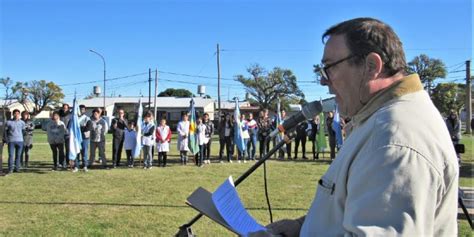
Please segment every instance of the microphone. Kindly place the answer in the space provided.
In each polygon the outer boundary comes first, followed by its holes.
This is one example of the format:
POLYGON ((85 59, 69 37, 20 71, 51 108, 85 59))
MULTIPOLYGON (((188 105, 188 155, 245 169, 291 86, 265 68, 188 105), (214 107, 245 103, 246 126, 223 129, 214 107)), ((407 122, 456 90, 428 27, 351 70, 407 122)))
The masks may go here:
POLYGON ((314 101, 309 103, 308 103, 303 106, 301 111, 287 119, 281 124, 273 131, 270 133, 269 138, 273 138, 274 137, 279 133, 291 129, 299 124, 299 123, 312 118, 321 112, 322 112, 322 106, 320 102, 318 101, 314 101))

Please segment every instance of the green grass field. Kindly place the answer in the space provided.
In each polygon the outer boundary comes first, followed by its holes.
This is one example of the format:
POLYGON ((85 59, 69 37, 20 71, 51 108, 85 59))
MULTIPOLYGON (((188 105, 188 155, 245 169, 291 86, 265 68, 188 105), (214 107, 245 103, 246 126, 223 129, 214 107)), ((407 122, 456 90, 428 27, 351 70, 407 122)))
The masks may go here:
MULTIPOLYGON (((235 179, 254 163, 240 164, 219 164, 215 163, 199 168, 189 164, 185 167, 178 164, 178 158, 173 145, 170 160, 170 167, 149 170, 120 168, 111 170, 92 170, 87 173, 82 172, 74 173, 66 171, 50 172, 52 163, 44 132, 38 131, 35 135, 35 144, 31 155, 30 168, 20 173, 0 178, 0 236, 121 236, 125 235, 172 236, 181 224, 187 222, 198 213, 186 205, 184 201, 197 187, 201 186, 212 191, 231 174, 235 179)), ((268 178, 270 198, 272 204, 274 219, 295 218, 305 214, 315 194, 317 181, 329 166, 327 158, 321 161, 269 161, 268 166, 268 178)), ((263 170, 259 169, 238 187, 239 194, 252 215, 261 223, 269 223, 268 213, 266 208, 263 185, 263 170)), ((472 171, 474 162, 472 136, 462 140, 466 145, 466 152, 463 156, 460 185, 473 187, 472 171)), ((194 232, 200 236, 233 236, 230 232, 206 218, 202 218, 193 227, 194 232)), ((465 220, 459 220, 460 236, 470 236, 472 232, 465 220)), ((107 143, 107 159, 111 158, 111 144, 107 143)), ((217 155, 218 143, 214 141, 213 154, 217 155)), ((6 168, 6 150, 4 156, 4 168, 6 168)))

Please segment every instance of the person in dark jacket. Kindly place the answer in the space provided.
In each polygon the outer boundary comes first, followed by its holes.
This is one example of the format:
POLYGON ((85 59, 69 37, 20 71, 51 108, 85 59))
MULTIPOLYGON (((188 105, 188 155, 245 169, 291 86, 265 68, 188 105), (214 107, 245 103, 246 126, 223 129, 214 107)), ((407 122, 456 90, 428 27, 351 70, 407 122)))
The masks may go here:
POLYGON ((124 132, 128 122, 125 118, 125 113, 123 109, 119 109, 118 112, 118 117, 117 117, 113 119, 111 124, 113 135, 112 151, 113 153, 113 168, 120 166, 121 155, 122 153, 124 141, 124 132))
POLYGON ((317 141, 316 136, 318 132, 319 128, 319 124, 320 124, 318 115, 316 115, 310 122, 308 127, 309 131, 309 139, 312 143, 312 148, 313 160, 319 159, 319 153, 317 150, 317 141))
MULTIPOLYGON (((453 145, 455 146, 460 143, 461 135, 461 122, 456 112, 457 111, 451 110, 449 115, 445 122, 449 132, 453 145)), ((459 163, 461 160, 461 156, 460 154, 456 152, 459 163)))
POLYGON ((272 121, 270 117, 268 115, 268 109, 264 109, 264 110, 260 112, 259 117, 257 123, 258 130, 259 150, 259 159, 261 159, 269 152, 269 148, 270 142, 267 138, 271 132, 272 127, 272 121))
POLYGON ((298 151, 299 145, 301 142, 302 148, 302 157, 303 159, 307 159, 306 154, 306 140, 307 136, 306 131, 308 127, 308 123, 306 120, 305 122, 301 122, 301 123, 297 125, 296 130, 295 144, 294 155, 294 159, 297 159, 298 155, 298 151))
MULTIPOLYGON (((71 113, 69 105, 66 103, 62 105, 62 109, 59 111, 60 119, 65 125, 67 130, 68 128, 69 122, 71 118, 71 113)), ((65 158, 62 164, 59 165, 66 168, 67 166, 66 162, 67 162, 69 155, 69 146, 68 142, 66 142, 64 143, 65 149, 65 154, 66 160, 65 158)), ((66 133, 65 136, 65 141, 69 141, 69 133, 66 133)))
POLYGON ((203 123, 206 127, 205 135, 208 142, 202 146, 204 146, 204 163, 210 164, 210 158, 211 148, 212 136, 214 133, 214 126, 213 122, 209 119, 209 115, 208 113, 204 113, 203 118, 203 123))
POLYGON ((328 115, 326 119, 326 128, 328 132, 328 137, 330 149, 330 158, 333 159, 335 158, 336 142, 336 134, 333 128, 332 123, 333 125, 334 115, 332 111, 328 112, 328 115))
POLYGON ((474 133, 474 118, 472 118, 470 123, 471 129, 471 133, 474 133))
POLYGON ((219 141, 219 162, 222 163, 223 163, 222 157, 223 159, 223 157, 226 144, 225 141, 225 123, 226 117, 225 115, 221 115, 219 121, 217 129, 218 129, 219 141))
POLYGON ((30 115, 28 111, 23 111, 21 114, 22 120, 25 124, 25 128, 23 131, 23 140, 24 140, 22 153, 20 162, 22 167, 28 168, 29 156, 29 151, 32 149, 33 145, 33 137, 34 125, 30 118, 30 115))
POLYGON ((232 164, 233 148, 234 126, 233 121, 230 114, 226 114, 225 119, 221 119, 221 121, 219 125, 219 131, 220 141, 223 141, 223 143, 221 142, 219 157, 220 161, 222 161, 222 157, 224 152, 224 146, 225 144, 227 161, 232 164))

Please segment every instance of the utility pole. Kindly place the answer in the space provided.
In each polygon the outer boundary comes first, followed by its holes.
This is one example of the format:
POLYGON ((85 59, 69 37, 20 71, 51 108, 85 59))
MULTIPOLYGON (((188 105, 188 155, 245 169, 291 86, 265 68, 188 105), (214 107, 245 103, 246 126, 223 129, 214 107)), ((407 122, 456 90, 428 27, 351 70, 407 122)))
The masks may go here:
POLYGON ((149 68, 149 78, 148 83, 149 81, 148 85, 149 83, 149 95, 148 106, 148 110, 152 109, 151 108, 151 84, 152 80, 151 75, 151 68, 149 68))
POLYGON ((107 115, 106 106, 106 64, 105 59, 102 54, 99 53, 91 49, 89 51, 97 55, 102 59, 103 63, 103 69, 104 67, 103 74, 103 78, 104 80, 103 85, 104 83, 103 92, 103 103, 104 115, 107 115))
POLYGON ((471 90, 472 92, 471 85, 470 65, 470 62, 472 61, 468 60, 466 62, 466 107, 465 105, 466 111, 466 132, 467 134, 471 134, 472 131, 471 130, 470 124, 472 116, 472 95, 471 90))
POLYGON ((218 81, 218 116, 220 121, 221 115, 221 83, 220 76, 221 78, 220 71, 220 48, 218 43, 217 46, 217 63, 218 81))
POLYGON ((155 72, 155 83, 154 100, 154 117, 157 122, 154 124, 158 124, 157 117, 157 95, 158 91, 157 93, 158 87, 158 71, 156 67, 155 72))

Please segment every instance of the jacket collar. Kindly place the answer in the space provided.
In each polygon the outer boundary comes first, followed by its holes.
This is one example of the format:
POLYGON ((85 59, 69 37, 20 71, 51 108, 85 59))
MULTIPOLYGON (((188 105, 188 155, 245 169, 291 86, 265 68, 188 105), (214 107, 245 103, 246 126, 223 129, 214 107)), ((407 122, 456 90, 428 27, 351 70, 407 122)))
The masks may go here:
POLYGON ((423 87, 419 78, 418 74, 411 74, 395 82, 389 87, 379 92, 372 98, 369 101, 351 120, 351 126, 354 128, 359 126, 363 123, 374 113, 389 101, 402 96, 413 93, 423 90, 423 87))

